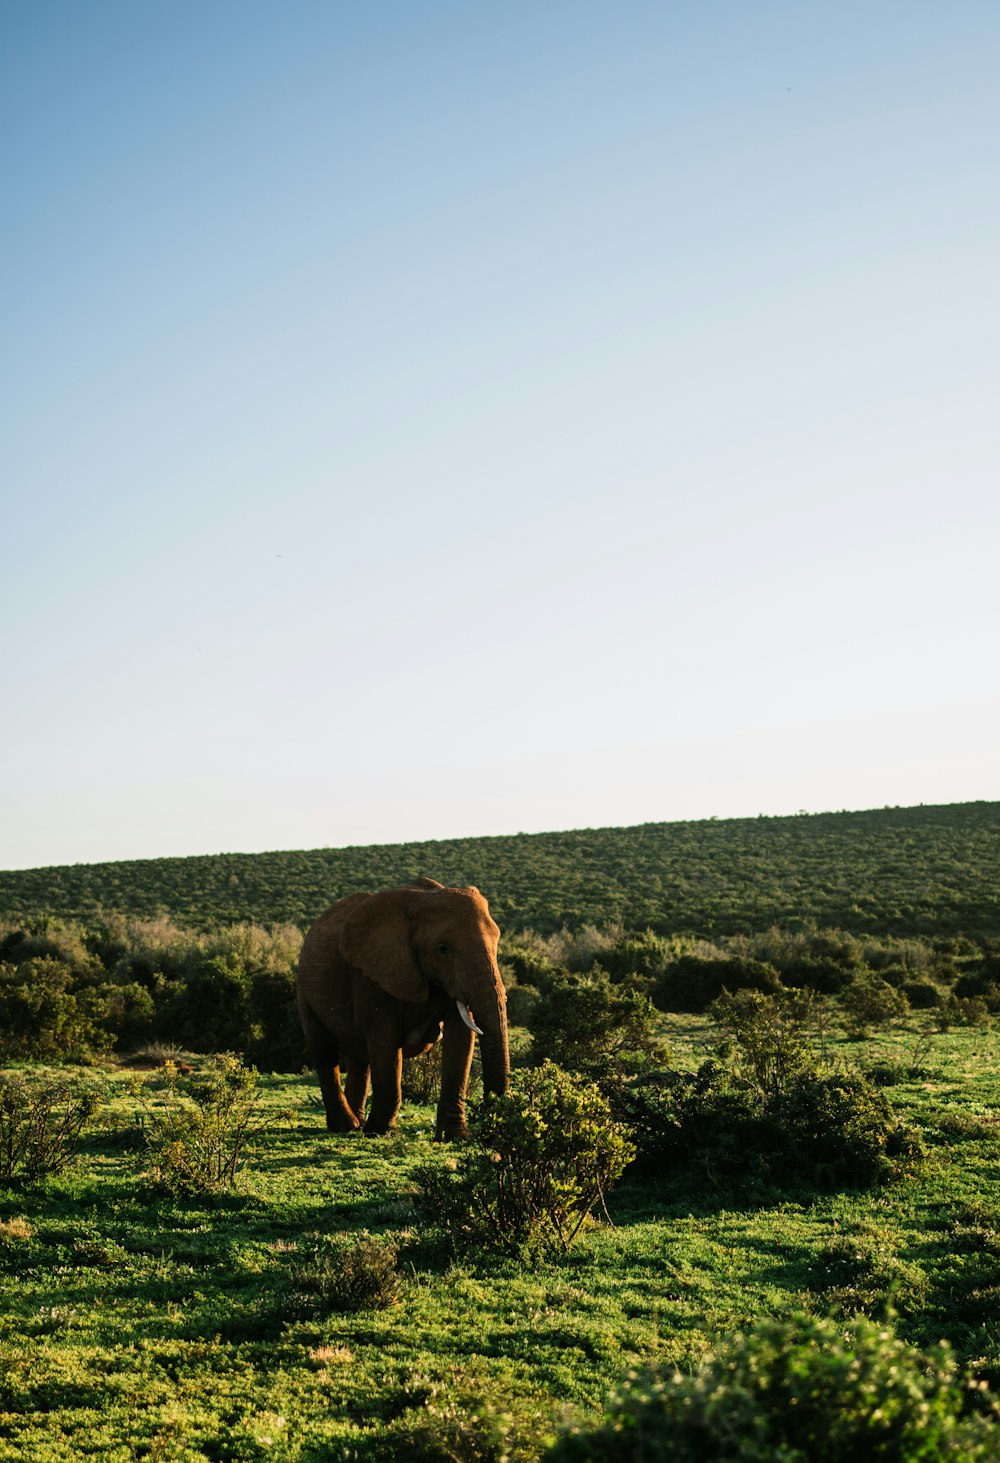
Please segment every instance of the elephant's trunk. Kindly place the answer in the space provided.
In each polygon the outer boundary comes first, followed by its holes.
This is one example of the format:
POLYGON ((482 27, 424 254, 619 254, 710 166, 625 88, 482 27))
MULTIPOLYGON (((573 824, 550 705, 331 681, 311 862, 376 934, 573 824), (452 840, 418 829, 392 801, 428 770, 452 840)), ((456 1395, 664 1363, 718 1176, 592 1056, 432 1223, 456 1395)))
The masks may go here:
POLYGON ((481 1028, 480 1045, 484 1092, 487 1096, 506 1092, 509 1081, 509 1056, 505 993, 498 971, 494 966, 491 980, 472 993, 469 1001, 477 1026, 481 1028))

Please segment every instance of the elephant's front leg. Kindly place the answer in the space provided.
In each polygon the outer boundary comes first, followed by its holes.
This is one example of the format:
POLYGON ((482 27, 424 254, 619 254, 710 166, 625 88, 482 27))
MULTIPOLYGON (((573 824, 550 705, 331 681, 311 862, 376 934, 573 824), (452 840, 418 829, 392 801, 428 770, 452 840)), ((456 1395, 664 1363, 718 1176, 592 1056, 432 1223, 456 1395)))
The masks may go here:
POLYGON ((465 1112, 467 1087, 474 1046, 474 1035, 465 1025, 453 1005, 443 1024, 441 1068, 441 1084, 434 1141, 449 1141, 468 1137, 465 1112))

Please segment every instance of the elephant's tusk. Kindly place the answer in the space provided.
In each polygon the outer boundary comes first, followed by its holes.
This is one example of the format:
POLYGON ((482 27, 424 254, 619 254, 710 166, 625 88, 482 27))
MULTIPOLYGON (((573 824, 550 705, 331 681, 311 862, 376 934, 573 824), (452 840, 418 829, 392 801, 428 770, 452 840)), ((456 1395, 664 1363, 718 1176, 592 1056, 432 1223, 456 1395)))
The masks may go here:
POLYGON ((460 1000, 456 1000, 456 1004, 460 1015, 465 1025, 476 1034, 483 1035, 483 1031, 475 1022, 466 1004, 460 1000))

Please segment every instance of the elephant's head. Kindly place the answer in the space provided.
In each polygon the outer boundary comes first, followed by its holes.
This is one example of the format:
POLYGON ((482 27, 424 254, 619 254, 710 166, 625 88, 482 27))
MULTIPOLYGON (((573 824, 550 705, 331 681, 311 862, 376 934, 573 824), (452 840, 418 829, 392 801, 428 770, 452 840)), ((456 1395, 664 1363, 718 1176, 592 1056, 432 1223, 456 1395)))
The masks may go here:
POLYGON ((416 1004, 427 1001, 434 986, 456 1002, 464 1020, 480 1033, 484 1089, 487 1094, 505 1092, 508 1083, 509 1065, 505 993, 496 961, 500 932, 489 912, 487 901, 476 887, 446 888, 431 879, 421 879, 406 887, 375 894, 363 900, 343 923, 340 948, 345 959, 399 1001, 416 1004))

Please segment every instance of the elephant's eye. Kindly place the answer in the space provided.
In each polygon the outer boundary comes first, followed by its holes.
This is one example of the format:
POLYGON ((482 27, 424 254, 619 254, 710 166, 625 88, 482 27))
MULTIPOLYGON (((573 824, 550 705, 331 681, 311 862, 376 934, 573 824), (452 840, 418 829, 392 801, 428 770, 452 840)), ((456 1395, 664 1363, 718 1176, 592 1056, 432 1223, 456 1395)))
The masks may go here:
POLYGON ((450 947, 446 944, 439 944, 436 948, 437 953, 442 956, 449 956, 452 952, 450 947))

